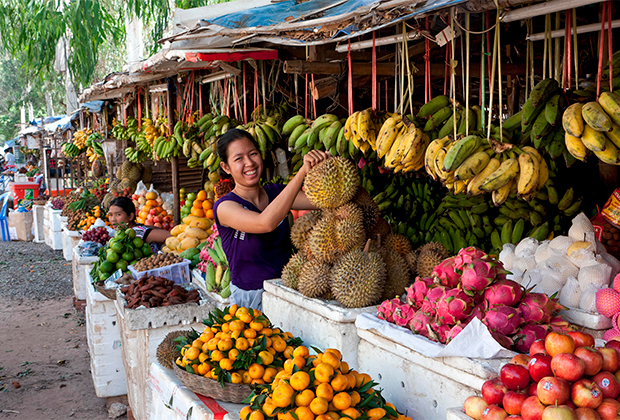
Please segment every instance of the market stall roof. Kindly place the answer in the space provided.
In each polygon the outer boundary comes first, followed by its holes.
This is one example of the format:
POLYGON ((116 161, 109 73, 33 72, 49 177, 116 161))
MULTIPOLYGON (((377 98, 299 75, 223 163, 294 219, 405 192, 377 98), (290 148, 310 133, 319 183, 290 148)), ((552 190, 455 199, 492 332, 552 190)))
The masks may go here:
POLYGON ((399 23, 410 18, 466 2, 468 0, 430 0, 426 1, 406 0, 311 0, 303 2, 296 0, 285 0, 255 7, 256 2, 248 1, 248 8, 219 16, 210 11, 210 6, 194 9, 193 17, 177 11, 177 26, 187 26, 194 22, 194 26, 159 41, 161 42, 182 43, 186 48, 192 45, 208 46, 211 42, 221 44, 226 38, 231 46, 243 42, 268 42, 284 45, 294 46, 317 45, 343 41, 356 36, 399 23))

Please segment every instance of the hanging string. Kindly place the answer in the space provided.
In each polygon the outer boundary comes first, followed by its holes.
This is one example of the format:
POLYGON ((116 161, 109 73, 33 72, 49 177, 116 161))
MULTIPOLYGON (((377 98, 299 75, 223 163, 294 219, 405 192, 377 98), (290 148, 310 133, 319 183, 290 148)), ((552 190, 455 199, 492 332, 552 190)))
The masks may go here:
MULTIPOLYGON (((431 100, 430 65, 430 40, 425 36, 425 53, 424 57, 425 65, 425 103, 431 100)), ((429 19, 427 15, 425 24, 426 23, 425 27, 427 32, 429 31, 429 19)))
MULTIPOLYGON (((314 92, 313 91, 311 97, 312 95, 313 114, 314 118, 316 118, 317 117, 316 100, 314 93, 314 92)), ((314 74, 311 74, 312 90, 314 91, 315 87, 314 76, 314 74)))
POLYGON ((259 97, 258 76, 258 64, 254 69, 254 110, 258 107, 259 103, 259 97))
POLYGON ((233 93, 234 97, 234 101, 235 107, 234 105, 235 119, 239 121, 239 103, 238 96, 237 81, 237 77, 236 75, 233 79, 234 89, 233 93))
POLYGON ((612 1, 610 0, 606 4, 607 8, 608 26, 607 25, 608 41, 608 58, 609 62, 608 66, 609 72, 609 76, 610 92, 613 92, 613 67, 612 58, 613 54, 612 43, 612 1))
POLYGON ((203 109, 202 88, 202 84, 200 83, 198 83, 198 87, 197 85, 199 96, 199 117, 202 117, 203 115, 203 109))
MULTIPOLYGON (((482 37, 481 67, 480 72, 480 90, 479 105, 481 109, 481 115, 482 125, 481 129, 484 130, 485 114, 486 92, 486 85, 484 76, 486 72, 485 65, 485 60, 486 50, 485 52, 486 44, 486 33, 482 37)), ((482 26, 483 32, 486 28, 486 12, 483 12, 482 26)))
MULTIPOLYGON (((455 76, 456 70, 454 66, 455 60, 454 61, 455 53, 455 44, 454 19, 454 8, 450 8, 450 21, 451 39, 450 43, 451 47, 450 71, 451 87, 450 98, 455 99, 456 95, 456 91, 455 76)), ((456 106, 453 106, 453 133, 455 140, 457 137, 457 128, 456 106)))
MULTIPOLYGON (((466 46, 466 51, 465 55, 466 61, 466 68, 465 89, 466 109, 465 114, 466 122, 466 136, 470 135, 469 134, 469 118, 470 114, 469 110, 470 84, 470 36, 469 32, 466 32, 466 40, 465 38, 466 46)), ((470 31, 470 14, 466 12, 466 18, 465 22, 467 30, 470 31)))
MULTIPOLYGON (((602 72, 602 68, 604 47, 604 37, 605 31, 606 13, 607 9, 606 4, 603 4, 601 13, 602 15, 601 19, 602 25, 600 37, 598 68, 597 85, 597 101, 600 94, 600 88, 602 72)), ((610 74, 610 80, 612 75, 610 74)))
POLYGON ((377 85, 376 87, 377 79, 377 71, 376 52, 376 48, 375 33, 373 30, 372 37, 373 44, 372 47, 372 106, 373 110, 377 111, 377 85))
POLYGON ((571 16, 571 10, 567 9, 565 16, 565 26, 564 49, 564 60, 563 71, 562 86, 565 93, 566 90, 571 88, 571 51, 572 47, 571 42, 572 41, 571 34, 571 25, 572 21, 571 16))
POLYGON ((577 31, 577 27, 576 14, 575 9, 572 9, 572 19, 573 41, 573 55, 575 67, 575 89, 579 89, 578 72, 578 54, 577 31))
POLYGON ((449 66, 450 56, 450 50, 451 42, 448 42, 446 45, 445 70, 444 68, 444 95, 447 95, 448 91, 447 90, 448 86, 447 82, 448 82, 449 69, 450 65, 449 66))
POLYGON ((141 99, 141 93, 142 87, 138 87, 137 91, 138 109, 138 128, 141 129, 142 116, 141 99))
POLYGON ((308 118, 308 91, 309 87, 308 86, 308 76, 306 73, 305 78, 305 114, 304 116, 307 120, 308 118))
POLYGON ((486 66, 489 80, 490 80, 491 72, 491 60, 490 43, 490 13, 485 13, 485 24, 487 28, 489 28, 485 33, 486 41, 486 45, 490 47, 487 48, 486 54, 486 57, 487 61, 486 66))
POLYGON ((352 82, 353 84, 352 75, 352 68, 351 47, 350 38, 348 41, 348 53, 347 57, 348 63, 348 111, 349 115, 353 114, 353 91, 352 82))

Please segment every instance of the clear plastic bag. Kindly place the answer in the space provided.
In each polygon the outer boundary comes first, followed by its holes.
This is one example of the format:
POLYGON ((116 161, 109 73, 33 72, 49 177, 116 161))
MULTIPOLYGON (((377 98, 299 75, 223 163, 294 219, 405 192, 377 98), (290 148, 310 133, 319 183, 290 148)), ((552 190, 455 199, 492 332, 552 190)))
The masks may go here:
POLYGON ((86 241, 80 240, 78 244, 78 253, 80 257, 90 257, 97 256, 100 248, 104 246, 96 242, 86 241))
POLYGON ((505 269, 512 270, 514 261, 515 253, 514 254, 515 245, 511 244, 504 244, 502 250, 499 255, 499 259, 503 264, 505 269))
POLYGON ((526 255, 531 255, 533 256, 535 252, 539 245, 539 241, 534 238, 530 237, 526 237, 519 242, 515 249, 515 255, 519 258, 526 255))
POLYGON ((583 291, 580 301, 579 307, 583 310, 593 313, 596 313, 596 293, 599 288, 593 284, 589 284, 583 291))
POLYGON ((174 197, 172 193, 161 193, 160 197, 163 201, 162 207, 167 213, 171 214, 173 213, 174 203, 174 197))
POLYGON ((583 290, 591 284, 594 284, 597 288, 606 287, 610 284, 612 267, 606 263, 595 262, 594 264, 582 267, 579 271, 578 277, 579 285, 583 290))
POLYGON ((148 191, 147 187, 146 186, 143 182, 144 181, 140 180, 137 185, 136 189, 134 193, 135 194, 141 197, 145 196, 148 191))
POLYGON ((565 306, 573 308, 579 308, 582 292, 577 279, 573 277, 569 277, 561 292, 559 296, 559 303, 565 306))
POLYGON ((574 265, 569 259, 558 255, 553 255, 537 265, 537 268, 543 268, 552 271, 564 284, 569 277, 573 277, 577 278, 579 272, 579 268, 574 265))
POLYGON ((572 225, 568 232, 568 236, 575 241, 584 241, 585 235, 590 232, 594 233, 594 228, 591 222, 583 212, 575 217, 572 222, 572 225))

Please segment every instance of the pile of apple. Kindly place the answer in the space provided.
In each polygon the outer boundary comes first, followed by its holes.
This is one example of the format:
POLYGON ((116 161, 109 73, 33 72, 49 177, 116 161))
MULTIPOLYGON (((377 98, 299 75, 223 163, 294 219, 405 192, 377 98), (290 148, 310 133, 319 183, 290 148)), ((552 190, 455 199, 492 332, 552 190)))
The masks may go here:
POLYGON ((620 419, 620 403, 618 399, 620 392, 620 341, 610 341, 602 348, 594 348, 594 339, 590 334, 575 331, 567 333, 552 332, 544 339, 537 340, 530 346, 529 355, 519 354, 501 368, 500 377, 486 381, 482 387, 482 397, 473 396, 466 399, 464 406, 465 414, 477 420, 597 420, 620 419))
POLYGON ((137 213, 135 221, 146 226, 153 226, 169 230, 173 228, 174 224, 172 216, 162 207, 164 202, 163 200, 156 191, 148 191, 145 190, 136 192, 132 195, 132 199, 136 208, 137 213))

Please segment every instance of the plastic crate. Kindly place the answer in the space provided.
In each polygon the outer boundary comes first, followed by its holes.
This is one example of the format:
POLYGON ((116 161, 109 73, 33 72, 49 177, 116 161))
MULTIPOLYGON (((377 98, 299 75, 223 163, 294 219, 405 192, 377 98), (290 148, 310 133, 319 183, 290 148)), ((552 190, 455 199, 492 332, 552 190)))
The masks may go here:
POLYGON ((144 275, 162 277, 173 281, 177 284, 185 283, 189 283, 193 280, 190 271, 190 267, 191 261, 185 258, 183 262, 170 265, 146 271, 138 272, 131 264, 128 268, 136 280, 142 278, 144 275))

